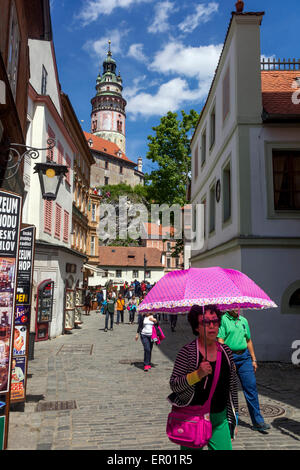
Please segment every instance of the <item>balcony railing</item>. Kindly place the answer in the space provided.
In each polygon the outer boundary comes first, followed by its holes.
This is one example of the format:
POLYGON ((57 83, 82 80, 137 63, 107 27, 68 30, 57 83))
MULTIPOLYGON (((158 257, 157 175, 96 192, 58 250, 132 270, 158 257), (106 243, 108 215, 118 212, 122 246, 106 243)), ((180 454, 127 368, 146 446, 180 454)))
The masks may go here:
POLYGON ((273 71, 277 70, 286 71, 300 70, 300 59, 281 59, 283 60, 277 59, 267 59, 263 58, 261 62, 261 70, 266 71, 273 71))

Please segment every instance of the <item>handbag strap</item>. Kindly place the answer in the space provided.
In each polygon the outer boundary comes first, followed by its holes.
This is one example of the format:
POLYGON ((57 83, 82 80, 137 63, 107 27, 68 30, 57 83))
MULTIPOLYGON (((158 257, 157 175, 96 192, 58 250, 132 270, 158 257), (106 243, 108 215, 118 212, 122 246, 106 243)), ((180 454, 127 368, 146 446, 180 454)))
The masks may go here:
POLYGON ((207 413, 211 412, 210 411, 210 407, 212 398, 216 388, 219 378, 221 366, 222 354, 222 350, 220 345, 217 341, 217 350, 218 348, 217 355, 216 366, 215 368, 213 380, 208 399, 202 406, 202 411, 204 408, 207 413))

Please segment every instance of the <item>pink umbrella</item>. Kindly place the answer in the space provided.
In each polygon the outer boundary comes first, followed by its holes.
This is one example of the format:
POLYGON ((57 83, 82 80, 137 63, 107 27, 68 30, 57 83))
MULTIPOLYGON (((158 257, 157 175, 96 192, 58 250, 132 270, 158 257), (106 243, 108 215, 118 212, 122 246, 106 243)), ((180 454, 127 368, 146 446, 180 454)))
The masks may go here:
POLYGON ((240 308, 249 309, 264 309, 278 307, 260 287, 259 287, 246 275, 236 270, 217 267, 209 268, 191 268, 187 270, 174 271, 167 274, 157 282, 139 306, 139 312, 143 312, 184 313, 188 312, 193 305, 217 305, 220 310, 240 308))

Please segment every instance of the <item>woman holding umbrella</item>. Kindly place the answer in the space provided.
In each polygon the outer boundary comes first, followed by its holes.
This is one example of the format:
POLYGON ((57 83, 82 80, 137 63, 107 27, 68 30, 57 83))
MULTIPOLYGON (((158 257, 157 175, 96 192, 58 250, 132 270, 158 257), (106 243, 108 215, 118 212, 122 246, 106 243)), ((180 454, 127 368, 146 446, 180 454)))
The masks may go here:
MULTIPOLYGON (((221 317, 220 311, 214 306, 207 306, 203 315, 202 307, 195 305, 191 309, 188 315, 188 320, 197 339, 184 346, 178 353, 170 380, 170 386, 173 392, 168 398, 172 405, 180 408, 202 406, 208 399, 212 385, 216 364, 218 347, 217 338, 221 317)), ((221 345, 221 363, 218 381, 211 400, 210 413, 210 418, 212 425, 212 436, 208 443, 209 450, 232 450, 231 439, 235 434, 234 430, 237 424, 238 401, 237 388, 237 380, 235 367, 230 349, 225 345, 221 345)))

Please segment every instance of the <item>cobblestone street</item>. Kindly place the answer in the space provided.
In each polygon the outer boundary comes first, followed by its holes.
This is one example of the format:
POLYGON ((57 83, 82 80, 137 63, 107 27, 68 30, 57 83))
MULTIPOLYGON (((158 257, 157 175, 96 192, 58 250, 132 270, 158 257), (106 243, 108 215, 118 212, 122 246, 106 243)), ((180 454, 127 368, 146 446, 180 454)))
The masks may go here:
MULTIPOLYGON (((130 449, 145 450, 178 450, 177 446, 169 441, 165 433, 166 420, 170 406, 166 399, 170 391, 168 382, 173 366, 174 359, 180 347, 193 339, 186 317, 179 317, 175 334, 171 332, 169 324, 162 322, 161 326, 166 334, 166 340, 158 347, 154 346, 152 360, 154 366, 150 372, 144 374, 142 361, 143 351, 140 341, 135 341, 136 325, 129 325, 127 311, 125 315, 125 324, 114 326, 114 331, 104 332, 104 317, 93 311, 90 316, 84 316, 81 329, 72 330, 72 334, 62 336, 46 342, 35 343, 35 359, 29 362, 27 400, 24 410, 18 409, 10 413, 8 449, 39 450, 92 450, 96 449, 115 450, 130 449), (43 403, 66 402, 67 410, 43 410, 43 403)), ((243 407, 245 403, 241 392, 239 391, 241 412, 238 437, 233 444, 235 450, 256 449, 275 450, 300 449, 300 367, 285 364, 259 364, 257 379, 261 405, 266 422, 272 424, 269 434, 262 434, 251 430, 249 418, 243 407)))

